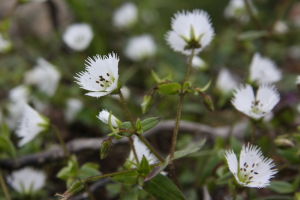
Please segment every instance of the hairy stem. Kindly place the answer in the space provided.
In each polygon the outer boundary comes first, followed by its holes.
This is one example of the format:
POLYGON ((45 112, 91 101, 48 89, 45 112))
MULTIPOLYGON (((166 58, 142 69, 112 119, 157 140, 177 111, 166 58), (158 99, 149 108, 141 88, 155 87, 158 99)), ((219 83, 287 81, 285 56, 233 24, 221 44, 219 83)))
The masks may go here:
POLYGON ((52 128, 55 133, 56 136, 59 141, 60 144, 64 152, 65 157, 66 156, 70 156, 70 154, 66 145, 62 137, 58 128, 54 125, 52 125, 52 128))
POLYGON ((182 110, 184 98, 185 94, 183 90, 184 83, 189 79, 190 73, 192 66, 192 60, 194 56, 195 52, 194 49, 193 49, 189 58, 188 61, 186 73, 184 79, 182 83, 182 88, 179 95, 179 101, 177 107, 177 111, 176 115, 175 126, 173 131, 171 147, 170 154, 170 158, 171 162, 172 162, 176 148, 177 140, 179 129, 181 117, 182 110))
MULTIPOLYGON (((137 132, 135 131, 134 131, 136 136, 144 143, 151 152, 152 153, 162 162, 164 162, 164 159, 155 149, 148 141, 143 135, 135 133, 137 132)), ((132 114, 128 108, 126 101, 121 91, 122 90, 119 90, 119 94, 121 103, 125 112, 127 116, 128 117, 129 117, 132 126, 135 130, 135 121, 132 114)))
POLYGON ((7 186, 2 174, 2 172, 0 169, 0 184, 4 194, 6 200, 11 200, 11 197, 7 186))

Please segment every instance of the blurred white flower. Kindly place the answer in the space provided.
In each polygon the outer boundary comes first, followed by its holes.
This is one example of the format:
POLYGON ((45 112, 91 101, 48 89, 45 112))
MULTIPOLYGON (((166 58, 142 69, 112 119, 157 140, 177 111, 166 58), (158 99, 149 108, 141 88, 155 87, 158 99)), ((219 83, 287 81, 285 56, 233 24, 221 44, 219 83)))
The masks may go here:
POLYGON ((77 24, 73 24, 68 27, 64 33, 63 38, 64 42, 72 49, 76 51, 82 51, 84 50, 89 46, 94 35, 91 26, 88 24, 83 23, 79 23, 77 24))
POLYGON ((136 5, 132 3, 126 3, 116 10, 113 16, 113 23, 116 27, 121 28, 127 28, 131 26, 136 23, 137 19, 138 11, 136 5))
MULTIPOLYGON (((124 86, 120 89, 123 96, 125 100, 128 100, 130 96, 130 91, 128 87, 124 86)), ((118 94, 114 94, 110 96, 114 98, 114 99, 118 99, 119 101, 120 97, 118 94)))
POLYGON ((11 185, 13 189, 20 193, 24 193, 26 194, 37 191, 43 188, 45 184, 46 180, 46 174, 42 171, 38 170, 28 167, 21 169, 13 172, 7 179, 9 184, 11 185))
POLYGON ((177 12, 174 16, 172 20, 172 30, 167 33, 166 38, 168 43, 174 51, 183 53, 187 55, 191 54, 193 48, 196 54, 203 50, 212 40, 214 36, 214 30, 211 24, 210 16, 205 11, 201 10, 194 10, 191 12, 184 11, 182 12, 177 12))
POLYGON ((217 79, 216 84, 216 88, 220 91, 225 94, 227 94, 231 93, 234 89, 238 87, 238 83, 235 78, 227 69, 223 68, 222 68, 219 73, 217 79))
POLYGON ((296 45, 289 47, 287 51, 287 55, 293 59, 298 60, 300 59, 300 46, 296 45))
POLYGON ((283 34, 287 33, 289 29, 287 24, 283 21, 279 20, 281 21, 276 21, 275 26, 274 24, 274 29, 275 33, 279 34, 283 34))
POLYGON ((99 120, 106 124, 109 124, 109 121, 113 127, 118 127, 118 125, 121 121, 112 114, 106 110, 102 110, 102 112, 101 110, 98 116, 97 116, 99 120))
POLYGON ((17 145, 22 146, 31 141, 41 132, 46 129, 49 124, 45 117, 42 116, 36 111, 27 104, 25 104, 23 110, 23 114, 21 119, 20 124, 16 132, 16 133, 21 139, 17 145))
POLYGON ((226 151, 225 156, 230 170, 239 184, 246 187, 259 188, 267 187, 270 183, 270 179, 273 178, 277 171, 275 168, 275 165, 272 159, 264 157, 261 152, 260 148, 254 145, 249 144, 247 145, 243 145, 238 162, 236 155, 232 150, 226 151))
POLYGON ((246 86, 241 86, 237 89, 235 90, 233 100, 232 98, 232 103, 236 109, 245 114, 255 119, 259 119, 265 116, 269 113, 271 112, 271 111, 279 101, 280 99, 279 94, 277 90, 274 86, 270 85, 263 85, 259 86, 255 96, 254 93, 253 88, 249 85, 244 85, 246 86))
POLYGON ((11 42, 7 40, 3 37, 1 33, 0 34, 0 53, 2 53, 8 51, 11 47, 11 42))
POLYGON ((207 186, 204 186, 203 189, 203 200, 212 200, 212 198, 210 194, 209 193, 207 186))
POLYGON ((24 85, 20 85, 10 90, 9 95, 9 99, 13 102, 18 102, 22 101, 23 102, 27 102, 28 100, 29 95, 29 91, 28 87, 27 87, 24 85))
MULTIPOLYGON (((133 139, 133 144, 135 148, 137 156, 139 163, 142 159, 144 155, 150 165, 158 162, 158 160, 150 151, 144 143, 140 141, 140 139, 136 136, 134 136, 133 139)), ((134 154, 131 150, 129 157, 129 160, 134 163, 136 163, 136 160, 134 156, 134 154)))
POLYGON ((59 71, 57 70, 55 66, 48 62, 44 59, 40 57, 37 61, 37 65, 31 70, 25 73, 25 83, 34 85, 42 92, 48 95, 48 96, 52 96, 54 95, 56 90, 61 76, 59 71))
MULTIPOLYGON (((229 4, 227 6, 224 11, 224 16, 227 18, 233 18, 239 20, 239 21, 244 23, 248 22, 250 18, 249 17, 247 12, 246 7, 244 0, 230 0, 229 4)), ((252 4, 251 5, 253 8, 252 4)))
POLYGON ((282 72, 278 69, 276 65, 271 59, 264 57, 263 57, 258 53, 256 53, 252 59, 252 61, 250 65, 250 80, 253 81, 257 82, 259 84, 268 84, 278 82, 282 77, 282 72))
POLYGON ((296 85, 300 85, 300 75, 298 75, 296 79, 296 85))
POLYGON ((103 56, 97 55, 93 57, 89 57, 86 61, 85 67, 86 65, 85 71, 78 73, 75 78, 80 87, 86 90, 91 91, 85 94, 94 97, 101 97, 109 94, 115 90, 118 86, 118 77, 119 79, 118 71, 118 67, 119 57, 114 53, 112 53, 107 56, 103 56))
POLYGON ((194 56, 192 60, 192 67, 195 69, 204 70, 208 67, 207 66, 204 60, 202 59, 198 56, 194 56))
POLYGON ((78 99, 74 98, 69 98, 66 103, 66 107, 65 114, 66 119, 68 122, 72 122, 75 118, 77 114, 81 111, 83 107, 83 103, 78 99))
POLYGON ((147 35, 149 34, 145 34, 143 35, 134 37, 129 40, 125 50, 125 55, 129 58, 134 61, 140 61, 146 58, 153 56, 156 52, 156 45, 152 37, 153 36, 147 35))

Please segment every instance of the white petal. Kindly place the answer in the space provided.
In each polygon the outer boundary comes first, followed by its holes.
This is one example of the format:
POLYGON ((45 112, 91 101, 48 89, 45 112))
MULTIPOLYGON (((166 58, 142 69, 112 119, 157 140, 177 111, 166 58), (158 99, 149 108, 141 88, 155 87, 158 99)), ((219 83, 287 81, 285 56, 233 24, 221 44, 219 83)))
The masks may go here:
POLYGON ((232 98, 232 103, 236 109, 246 114, 247 115, 249 115, 250 110, 252 103, 255 99, 253 90, 251 86, 247 84, 248 85, 242 86, 235 90, 233 100, 232 98))
POLYGON ((137 20, 138 11, 136 5, 132 3, 124 3, 120 8, 115 11, 113 18, 113 22, 116 27, 121 28, 127 28, 135 23, 137 20))
POLYGON ((29 193, 31 189, 32 191, 30 192, 34 192, 39 190, 43 188, 45 184, 46 180, 46 176, 44 172, 39 170, 36 170, 32 168, 28 167, 25 168, 21 169, 13 172, 8 178, 8 182, 17 192, 22 193, 29 193))
POLYGON ((277 90, 274 86, 270 85, 263 85, 261 86, 260 86, 257 92, 256 99, 258 101, 262 104, 261 109, 263 111, 267 113, 269 113, 275 106, 278 103, 280 99, 279 94, 277 90))
POLYGON ((236 176, 238 171, 238 163, 237 158, 235 154, 232 150, 227 151, 225 153, 225 157, 227 161, 229 168, 233 175, 236 176))
POLYGON ((256 53, 253 58, 250 67, 250 78, 252 81, 256 81, 260 84, 264 84, 273 83, 278 81, 281 80, 282 75, 281 71, 279 71, 275 63, 271 60, 269 58, 263 57, 258 53, 256 53))
POLYGON ((234 89, 238 87, 238 83, 233 76, 227 69, 224 68, 223 67, 219 73, 216 83, 216 86, 221 92, 228 93, 232 92, 234 89))

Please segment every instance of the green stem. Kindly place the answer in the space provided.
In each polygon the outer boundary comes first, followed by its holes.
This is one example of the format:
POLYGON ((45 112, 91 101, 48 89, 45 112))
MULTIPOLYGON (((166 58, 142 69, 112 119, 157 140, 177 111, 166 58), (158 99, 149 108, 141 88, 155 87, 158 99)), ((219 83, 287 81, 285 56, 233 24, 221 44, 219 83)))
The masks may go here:
POLYGON ((54 125, 52 125, 52 127, 58 140, 59 140, 59 142, 63 150, 65 156, 68 156, 66 157, 70 156, 70 154, 66 145, 62 137, 58 128, 54 125))
MULTIPOLYGON (((148 141, 143 135, 135 133, 137 132, 135 131, 134 131, 136 136, 141 140, 154 155, 162 162, 164 162, 164 158, 161 156, 160 155, 155 149, 148 141)), ((128 108, 126 101, 121 91, 122 90, 119 90, 119 94, 121 103, 125 112, 127 116, 128 117, 129 117, 132 126, 135 130, 135 122, 133 117, 129 109, 128 108)))
POLYGON ((134 145, 134 143, 131 135, 130 137, 128 137, 131 148, 133 152, 133 154, 137 164, 139 164, 139 160, 137 154, 136 149, 134 145))
POLYGON ((262 29, 262 26, 259 20, 255 14, 253 9, 252 8, 251 4, 250 4, 249 0, 244 0, 244 1, 247 11, 251 18, 259 29, 262 29))
POLYGON ((192 66, 192 60, 194 56, 195 52, 195 50, 193 49, 189 58, 186 72, 184 79, 181 85, 183 86, 179 95, 179 101, 177 106, 177 110, 176 117, 175 126, 173 131, 171 147, 170 154, 170 158, 171 162, 172 162, 176 148, 177 139, 179 130, 180 123, 182 111, 183 103, 185 94, 183 90, 184 83, 189 79, 190 74, 192 66))
POLYGON ((100 175, 89 177, 81 181, 85 182, 83 183, 93 182, 104 178, 113 177, 118 175, 122 175, 127 173, 132 172, 136 170, 136 168, 132 168, 134 169, 125 170, 117 172, 108 173, 106 174, 100 175))
POLYGON ((4 194, 6 200, 11 200, 11 197, 7 186, 2 174, 2 172, 0 169, 0 184, 4 194))

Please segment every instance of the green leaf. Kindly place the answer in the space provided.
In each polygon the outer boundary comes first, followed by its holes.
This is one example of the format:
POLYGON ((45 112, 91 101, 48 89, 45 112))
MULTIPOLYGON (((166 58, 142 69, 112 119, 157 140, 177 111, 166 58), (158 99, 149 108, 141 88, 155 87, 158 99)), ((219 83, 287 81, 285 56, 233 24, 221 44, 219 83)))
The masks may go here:
POLYGON ((197 91, 200 92, 204 92, 209 89, 210 86, 212 81, 210 80, 206 85, 200 88, 197 88, 197 91))
POLYGON ((78 175, 79 178, 86 178, 92 176, 100 175, 100 173, 98 169, 99 169, 99 165, 94 163, 85 163, 80 169, 78 175))
POLYGON ((108 139, 103 140, 103 141, 100 148, 100 158, 102 159, 106 158, 108 154, 110 151, 112 144, 112 138, 110 137, 106 138, 108 139))
POLYGON ((77 176, 78 171, 79 167, 76 159, 73 155, 68 162, 67 166, 63 168, 57 173, 57 177, 64 180, 68 180, 67 179, 72 177, 72 178, 77 176))
POLYGON ((162 81, 156 73, 155 73, 152 69, 151 74, 156 83, 161 83, 162 81))
POLYGON ((177 94, 181 89, 181 85, 180 84, 175 82, 170 82, 172 83, 165 83, 158 86, 158 91, 162 94, 169 95, 173 94, 177 94))
POLYGON ((143 115, 144 114, 149 110, 149 109, 152 102, 152 95, 145 95, 143 99, 143 101, 141 105, 143 115))
POLYGON ((185 200, 185 198, 183 194, 173 182, 167 177, 160 174, 159 174, 152 179, 151 180, 144 183, 143 189, 156 198, 160 200, 185 200))
POLYGON ((248 31, 246 32, 245 32, 239 35, 238 38, 238 39, 243 40, 252 40, 267 36, 268 34, 268 32, 266 31, 248 31))
POLYGON ((186 148, 175 152, 174 157, 174 159, 178 159, 189 155, 197 152, 202 148, 206 141, 205 139, 202 140, 196 143, 189 144, 186 148))
POLYGON ((287 182, 281 181, 272 181, 269 187, 272 190, 276 192, 281 194, 285 194, 294 192, 295 189, 293 185, 287 182))
POLYGON ((16 155, 16 150, 14 145, 10 139, 8 135, 4 134, 0 136, 0 150, 9 154, 10 156, 15 157, 16 155))
POLYGON ((151 117, 146 119, 144 119, 141 123, 143 133, 144 132, 151 129, 152 128, 156 126, 159 122, 159 118, 157 117, 151 117))
POLYGON ((138 177, 139 175, 137 171, 135 170, 136 171, 131 171, 127 173, 119 175, 114 176, 112 179, 115 181, 121 182, 125 184, 136 184, 137 182, 138 177))
POLYGON ((139 165, 138 170, 139 174, 143 176, 147 176, 150 172, 151 171, 151 167, 148 162, 148 161, 144 155, 143 156, 143 157, 139 165))

